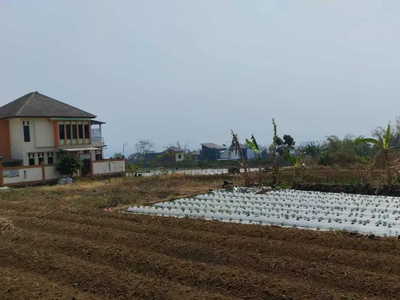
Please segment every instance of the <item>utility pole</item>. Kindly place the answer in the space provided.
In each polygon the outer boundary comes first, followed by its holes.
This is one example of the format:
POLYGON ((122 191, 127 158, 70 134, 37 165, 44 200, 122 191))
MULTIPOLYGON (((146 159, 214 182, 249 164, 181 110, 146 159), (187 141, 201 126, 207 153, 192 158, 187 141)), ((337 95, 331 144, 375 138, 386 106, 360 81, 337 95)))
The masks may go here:
POLYGON ((125 146, 129 145, 126 143, 124 143, 123 146, 123 156, 125 159, 125 146))

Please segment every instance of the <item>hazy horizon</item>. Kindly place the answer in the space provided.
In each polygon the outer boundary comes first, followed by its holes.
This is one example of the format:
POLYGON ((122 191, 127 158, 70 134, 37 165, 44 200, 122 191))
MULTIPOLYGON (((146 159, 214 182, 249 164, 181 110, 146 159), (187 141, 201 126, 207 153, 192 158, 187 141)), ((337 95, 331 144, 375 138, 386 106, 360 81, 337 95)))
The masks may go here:
POLYGON ((291 134, 298 145, 302 141, 323 140, 328 134, 343 137, 347 134, 368 136, 377 125, 384 127, 400 113, 396 110, 400 88, 397 81, 400 70, 400 40, 399 21, 396 15, 400 8, 400 2, 365 0, 244 1, 234 0, 203 1, 199 0, 139 1, 67 0, 61 1, 39 0, 1 0, 0 5, 0 38, 2 42, 0 61, 1 106, 32 91, 39 92, 94 114, 107 123, 102 130, 107 145, 106 156, 122 151, 123 143, 128 143, 126 154, 134 153, 136 141, 151 139, 159 150, 178 141, 183 145, 189 141, 188 148, 195 150, 204 142, 223 144, 229 142, 231 129, 238 133, 242 142, 253 133, 262 145, 272 142, 272 117, 277 121, 279 135, 291 134))

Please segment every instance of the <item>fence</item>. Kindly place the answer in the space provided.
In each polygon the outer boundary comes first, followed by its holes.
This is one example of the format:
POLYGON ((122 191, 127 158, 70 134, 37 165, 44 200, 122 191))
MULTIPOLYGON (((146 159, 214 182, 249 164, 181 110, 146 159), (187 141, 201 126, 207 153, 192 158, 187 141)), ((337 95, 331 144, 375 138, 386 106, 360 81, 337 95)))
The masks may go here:
POLYGON ((109 160, 92 161, 92 175, 96 176, 97 175, 110 175, 122 173, 125 173, 125 160, 123 159, 107 159, 109 160))
MULTIPOLYGON (((0 186, 19 186, 30 185, 53 182, 58 181, 62 176, 56 169, 56 165, 44 165, 44 164, 32 166, 3 167, 0 159, 0 186)), ((125 172, 125 159, 109 159, 111 160, 92 161, 91 172, 92 177, 95 176, 106 176, 124 174, 125 172)), ((81 174, 76 175, 81 177, 81 174)))
POLYGON ((37 184, 59 179, 61 176, 55 169, 55 165, 49 165, 45 166, 43 163, 38 166, 29 166, 7 167, 3 168, 0 162, 0 186, 13 186, 31 184, 37 184))

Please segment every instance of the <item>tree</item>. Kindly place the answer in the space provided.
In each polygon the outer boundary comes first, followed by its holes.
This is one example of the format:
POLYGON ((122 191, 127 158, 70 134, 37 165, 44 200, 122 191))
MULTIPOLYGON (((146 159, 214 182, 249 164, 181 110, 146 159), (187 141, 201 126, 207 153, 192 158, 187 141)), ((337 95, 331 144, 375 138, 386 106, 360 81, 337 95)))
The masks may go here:
POLYGON ((301 181, 301 173, 298 172, 300 164, 299 161, 299 155, 295 155, 297 156, 294 158, 291 156, 289 151, 288 149, 285 153, 285 158, 288 162, 292 164, 294 168, 294 180, 296 180, 298 175, 298 177, 301 181))
POLYGON ((261 184, 262 182, 262 171, 261 160, 260 149, 258 144, 253 134, 252 133, 251 140, 247 139, 246 140, 247 145, 258 155, 259 174, 258 183, 261 184))
POLYGON ((142 155, 143 156, 147 153, 152 152, 155 147, 154 143, 152 142, 150 142, 152 141, 148 139, 146 140, 142 140, 138 141, 135 145, 136 152, 142 155))
POLYGON ((279 182, 279 168, 276 155, 278 145, 281 141, 277 133, 277 126, 275 121, 273 117, 272 121, 273 127, 273 136, 272 153, 273 161, 272 186, 274 186, 278 184, 279 182))
POLYGON ((229 157, 233 151, 234 152, 239 155, 239 162, 242 168, 244 168, 245 175, 244 176, 245 182, 245 186, 249 186, 251 184, 249 176, 249 173, 248 166, 244 158, 241 145, 239 141, 238 135, 233 132, 233 130, 231 130, 232 140, 231 139, 231 144, 228 151, 229 151, 229 157))
POLYGON ((142 164, 144 162, 144 158, 140 153, 136 152, 128 156, 127 161, 127 162, 137 164, 142 164))
POLYGON ((354 143, 357 144, 366 143, 375 145, 378 149, 378 153, 376 155, 373 163, 371 169, 376 166, 380 163, 386 172, 385 180, 387 185, 390 185, 392 181, 392 177, 390 172, 389 159, 389 151, 392 147, 390 145, 392 136, 392 132, 390 123, 389 123, 385 132, 383 134, 381 129, 375 130, 371 133, 376 138, 366 138, 360 137, 356 139, 354 143))
POLYGON ((114 156, 113 154, 112 159, 122 159, 123 158, 123 154, 119 152, 115 153, 114 152, 114 156))
POLYGON ((286 135, 286 133, 283 137, 284 145, 286 145, 288 149, 289 150, 290 150, 294 149, 295 143, 294 139, 289 135, 286 135))
MULTIPOLYGON (((285 134, 283 137, 283 139, 278 136, 277 135, 275 139, 274 137, 275 150, 279 155, 280 156, 284 156, 285 153, 288 149, 289 151, 294 149, 295 143, 294 139, 289 135, 285 134)), ((269 149, 272 153, 274 147, 272 144, 269 149)), ((274 127, 276 125, 275 123, 274 127)))
POLYGON ((60 151, 57 156, 56 166, 56 170, 62 175, 70 177, 71 177, 78 172, 77 171, 81 170, 83 166, 81 159, 72 153, 64 151, 60 151))
POLYGON ((135 145, 136 152, 128 156, 127 161, 134 164, 139 165, 144 165, 145 161, 145 155, 148 153, 152 153, 155 146, 150 140, 139 140, 135 145))
POLYGON ((314 141, 310 142, 303 148, 304 152, 306 155, 310 155, 312 159, 319 157, 325 149, 325 145, 322 144, 314 141))

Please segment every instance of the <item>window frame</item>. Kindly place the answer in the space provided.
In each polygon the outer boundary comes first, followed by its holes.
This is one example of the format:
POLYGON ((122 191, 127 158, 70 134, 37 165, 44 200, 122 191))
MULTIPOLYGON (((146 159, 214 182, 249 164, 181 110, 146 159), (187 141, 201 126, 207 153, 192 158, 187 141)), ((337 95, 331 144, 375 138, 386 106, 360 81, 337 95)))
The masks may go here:
POLYGON ((100 161, 103 160, 103 153, 102 149, 98 149, 100 150, 95 150, 95 159, 96 161, 100 161))
POLYGON ((22 122, 23 124, 23 134, 24 142, 31 142, 30 127, 30 122, 28 121, 24 121, 22 122))
POLYGON ((90 127, 88 122, 85 122, 83 125, 84 129, 83 127, 84 132, 85 140, 90 140, 90 127))
POLYGON ((82 123, 78 123, 80 124, 77 124, 78 128, 78 135, 80 140, 81 140, 85 139, 83 138, 84 134, 84 127, 82 123))
POLYGON ((58 124, 59 128, 59 137, 60 141, 64 141, 66 138, 65 126, 63 122, 61 122, 58 124))
POLYGON ((44 152, 39 152, 38 154, 37 152, 38 161, 38 165, 42 164, 40 163, 45 163, 45 159, 44 152))
POLYGON ((54 164, 54 152, 48 152, 46 153, 47 159, 47 164, 49 165, 54 164), (51 163, 50 161, 51 158, 51 163))
POLYGON ((66 123, 65 125, 66 135, 66 140, 70 140, 72 139, 72 135, 71 133, 72 129, 71 125, 72 126, 70 123, 66 123))
POLYGON ((36 164, 36 157, 35 153, 28 153, 28 165, 31 166, 35 166, 36 164), (31 163, 32 161, 30 160, 33 160, 33 163, 31 163))
POLYGON ((73 140, 77 140, 78 138, 78 124, 74 123, 71 124, 72 128, 72 138, 73 140))

